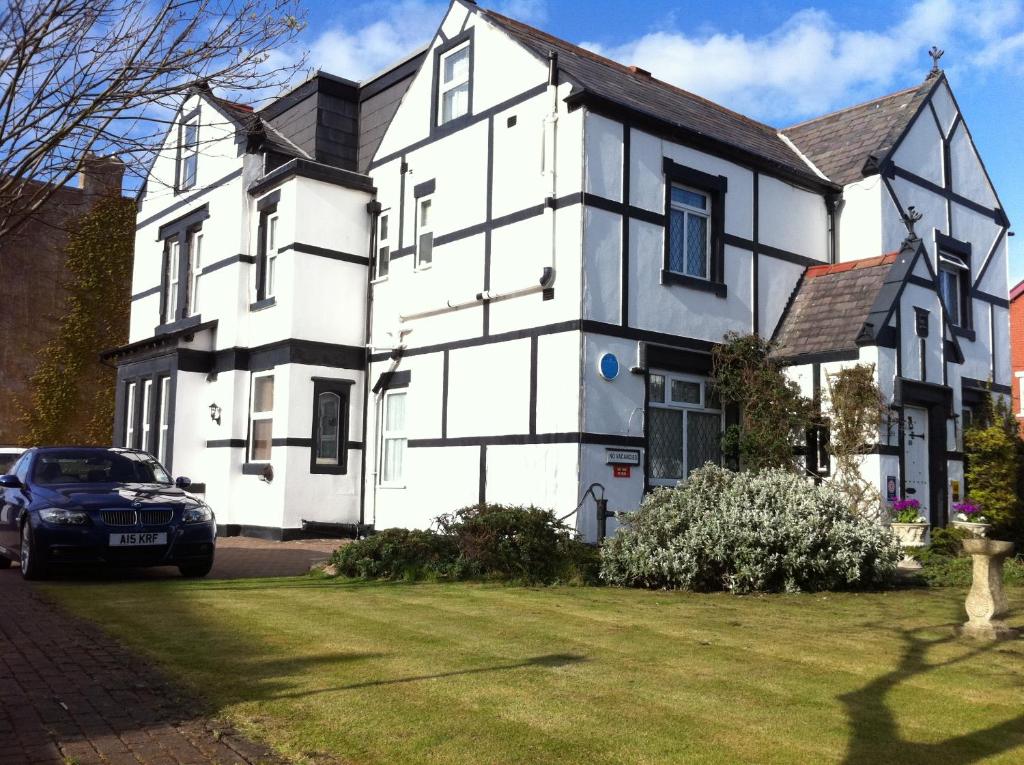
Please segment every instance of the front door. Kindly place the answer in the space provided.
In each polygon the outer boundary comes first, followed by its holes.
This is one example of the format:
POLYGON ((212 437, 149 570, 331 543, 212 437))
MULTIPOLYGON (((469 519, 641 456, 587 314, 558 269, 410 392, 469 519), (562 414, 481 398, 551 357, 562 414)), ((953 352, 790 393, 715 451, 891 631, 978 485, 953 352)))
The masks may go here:
POLYGON ((923 515, 927 518, 931 518, 931 510, 928 506, 929 502, 928 415, 927 410, 918 407, 906 406, 904 410, 904 472, 905 494, 907 498, 914 498, 920 501, 923 515))

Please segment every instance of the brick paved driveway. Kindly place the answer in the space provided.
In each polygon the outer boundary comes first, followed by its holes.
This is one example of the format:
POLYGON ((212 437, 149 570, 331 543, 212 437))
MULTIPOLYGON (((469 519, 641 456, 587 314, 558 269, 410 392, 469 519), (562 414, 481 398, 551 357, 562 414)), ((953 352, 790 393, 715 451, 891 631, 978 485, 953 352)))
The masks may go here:
MULTIPOLYGON (((94 626, 69 615, 42 600, 14 567, 0 571, 0 765, 33 765, 43 763, 58 765, 191 765, 275 763, 282 762, 269 751, 208 720, 200 706, 184 697, 150 665, 129 652, 94 626)), ((304 574, 313 562, 324 559, 339 543, 335 541, 275 543, 233 538, 218 540, 217 564, 210 577, 229 578, 304 574)), ((148 578, 178 575, 175 569, 153 569, 142 571, 86 573, 90 578, 148 578)))

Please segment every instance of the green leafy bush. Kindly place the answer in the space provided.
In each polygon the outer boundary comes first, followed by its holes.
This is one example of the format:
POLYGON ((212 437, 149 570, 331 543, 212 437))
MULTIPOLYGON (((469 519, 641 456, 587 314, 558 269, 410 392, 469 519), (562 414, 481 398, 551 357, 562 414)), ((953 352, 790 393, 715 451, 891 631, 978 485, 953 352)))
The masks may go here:
POLYGON ((391 528, 341 547, 332 555, 331 562, 342 576, 367 579, 396 579, 417 580, 427 578, 458 577, 458 549, 453 538, 428 530, 412 530, 391 528))
MULTIPOLYGON (((968 588, 972 582, 972 560, 970 556, 964 555, 956 556, 935 555, 922 559, 922 567, 916 576, 919 581, 931 587, 951 587, 968 588)), ((1014 585, 1024 585, 1024 561, 1018 558, 1006 559, 1004 566, 1004 583, 1014 585)))
POLYGON ((574 538, 571 529, 557 521, 550 511, 535 508, 484 504, 461 509, 437 518, 438 530, 419 531, 388 529, 345 546, 335 552, 331 561, 342 576, 369 579, 497 579, 528 583, 590 583, 598 580, 599 556, 595 549, 574 538))
POLYGON ((992 524, 994 538, 1011 538, 1020 531, 1018 485, 1021 469, 1021 441, 1016 420, 1005 398, 992 396, 991 392, 979 411, 975 425, 964 432, 964 443, 967 461, 965 477, 972 501, 980 507, 983 514, 992 524))
POLYGON ((891 532, 870 519, 851 513, 842 494, 830 486, 818 486, 782 469, 737 473, 709 464, 691 474, 687 481, 674 489, 659 489, 648 496, 637 512, 623 515, 623 527, 602 546, 602 576, 607 582, 618 585, 699 590, 758 591, 811 591, 879 586, 891 580, 901 551, 891 532))

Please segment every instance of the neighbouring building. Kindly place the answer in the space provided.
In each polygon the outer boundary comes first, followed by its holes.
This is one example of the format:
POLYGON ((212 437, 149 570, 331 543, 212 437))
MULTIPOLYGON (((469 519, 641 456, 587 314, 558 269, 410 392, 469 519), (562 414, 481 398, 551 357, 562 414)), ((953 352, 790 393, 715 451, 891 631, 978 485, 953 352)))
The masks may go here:
MULTIPOLYGON (((712 349, 730 330, 771 336, 807 394, 819 396, 829 371, 847 363, 872 362, 892 413, 863 467, 879 490, 922 497, 934 523, 945 523, 950 502, 962 493, 962 425, 990 379, 998 392, 1010 393, 1005 217, 944 75, 937 67, 918 86, 781 131, 464 0, 454 0, 428 47, 362 84, 320 73, 257 113, 197 90, 188 96, 140 199, 130 343, 107 354, 119 367, 117 443, 145 447, 204 489, 225 532, 286 537, 327 528, 427 526, 437 514, 480 501, 533 504, 566 513, 580 505, 575 526, 590 540, 597 534, 591 484, 601 483, 612 509, 634 509, 650 487, 673 484, 718 453, 725 414, 708 388, 712 349)), ((810 449, 808 467, 827 471, 810 449)))
MULTIPOLYGON (((0 445, 31 445, 17 443, 22 431, 21 414, 30 394, 29 382, 36 369, 36 353, 53 338, 65 308, 67 272, 65 248, 69 231, 76 219, 92 209, 96 202, 104 197, 121 195, 124 166, 117 158, 90 156, 84 160, 77 187, 65 186, 56 189, 45 203, 11 234, 0 240, 0 293, 2 297, 3 317, 0 321, 0 445)), ((86 390, 83 397, 91 400, 86 390)))
POLYGON ((1024 436, 1024 377, 1024 299, 1024 280, 1011 287, 1009 294, 1010 306, 1010 334, 1011 346, 1010 351, 1013 376, 1012 391, 1012 408, 1018 420, 1022 436, 1024 436))

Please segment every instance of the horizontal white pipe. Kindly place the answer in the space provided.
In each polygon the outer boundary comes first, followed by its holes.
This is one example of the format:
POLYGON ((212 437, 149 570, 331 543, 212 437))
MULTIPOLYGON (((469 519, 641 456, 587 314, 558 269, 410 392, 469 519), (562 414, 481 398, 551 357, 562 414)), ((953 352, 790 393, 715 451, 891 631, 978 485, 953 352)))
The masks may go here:
POLYGON ((517 290, 503 292, 485 291, 478 293, 472 298, 456 301, 449 300, 446 305, 422 311, 399 315, 400 321, 405 322, 460 310, 478 305, 485 301, 493 303, 542 291, 545 289, 545 285, 534 284, 517 290))

